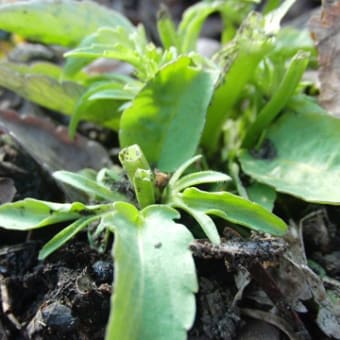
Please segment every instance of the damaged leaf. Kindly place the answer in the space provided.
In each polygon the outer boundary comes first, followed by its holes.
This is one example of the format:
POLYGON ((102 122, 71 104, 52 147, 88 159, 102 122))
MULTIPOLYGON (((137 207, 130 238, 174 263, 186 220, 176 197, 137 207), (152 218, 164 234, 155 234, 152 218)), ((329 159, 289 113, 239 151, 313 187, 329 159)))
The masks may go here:
POLYGON ((309 110, 313 106, 304 107, 304 103, 301 107, 296 108, 298 112, 285 113, 269 130, 266 136, 275 150, 274 156, 263 159, 256 157, 245 151, 241 154, 240 160, 243 170, 258 181, 274 187, 278 191, 287 193, 301 198, 307 201, 328 204, 340 204, 340 196, 339 186, 340 180, 340 120, 327 114, 309 110))

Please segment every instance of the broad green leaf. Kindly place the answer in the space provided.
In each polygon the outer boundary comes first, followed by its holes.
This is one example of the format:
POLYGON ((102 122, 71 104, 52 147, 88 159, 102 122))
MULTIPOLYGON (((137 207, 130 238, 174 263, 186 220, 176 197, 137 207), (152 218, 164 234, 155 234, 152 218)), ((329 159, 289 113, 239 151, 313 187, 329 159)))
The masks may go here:
POLYGON ((42 260, 58 249, 71 239, 78 233, 86 227, 92 222, 99 218, 98 216, 93 216, 91 217, 82 217, 63 229, 44 245, 40 251, 38 256, 39 260, 42 260))
POLYGON ((173 171, 192 156, 197 148, 205 120, 205 114, 213 91, 214 81, 213 75, 191 66, 191 59, 187 57, 181 57, 174 62, 167 65, 159 71, 154 78, 149 81, 136 97, 129 108, 124 111, 121 119, 119 136, 122 147, 136 143, 141 147, 149 162, 153 164, 162 171, 173 171))
POLYGON ((34 199, 25 199, 25 200, 4 204, 0 206, 0 226, 6 229, 24 230, 28 230, 43 227, 48 225, 77 219, 82 216, 82 214, 86 215, 97 214, 112 209, 112 205, 102 205, 86 206, 78 201, 71 204, 64 204, 45 201, 41 201, 34 199))
POLYGON ((98 5, 91 1, 84 1, 80 2, 76 1, 60 0, 33 0, 2 4, 0 7, 0 28, 6 31, 17 33, 26 38, 37 41, 49 44, 56 44, 66 46, 73 46, 78 43, 86 36, 92 33, 98 28, 102 26, 108 26, 115 27, 120 26, 129 31, 134 29, 132 24, 123 16, 117 12, 98 5))
POLYGON ((183 193, 181 197, 184 203, 191 208, 200 212, 217 216, 231 222, 236 223, 254 230, 270 233, 274 235, 282 235, 287 231, 287 226, 283 220, 271 213, 261 206, 248 200, 227 192, 207 192, 194 188, 188 188, 183 193))
POLYGON ((115 260, 115 281, 111 304, 111 313, 106 332, 106 339, 134 340, 141 339, 158 339, 177 340, 186 339, 186 331, 192 326, 195 315, 195 298, 193 293, 197 291, 197 284, 195 268, 189 246, 193 239, 192 235, 183 225, 173 222, 173 218, 178 218, 176 211, 164 206, 150 206, 139 213, 135 207, 125 203, 115 203, 116 212, 106 223, 114 228, 115 240, 113 256, 115 260))
POLYGON ((291 194, 307 201, 329 204, 340 204, 340 192, 339 188, 340 178, 340 119, 330 116, 326 112, 321 113, 318 107, 313 111, 313 106, 306 100, 306 108, 300 103, 298 113, 285 113, 269 130, 266 137, 270 142, 271 147, 270 157, 263 159, 257 158, 245 151, 241 154, 240 159, 243 170, 258 181, 274 187, 278 191, 291 194))
POLYGON ((178 191, 180 191, 188 187, 206 183, 210 183, 223 182, 231 180, 231 178, 227 175, 220 172, 213 171, 209 170, 205 171, 201 171, 189 174, 183 177, 176 182, 174 189, 178 191))
POLYGON ((98 197, 99 198, 113 202, 118 200, 125 201, 127 200, 125 196, 117 192, 112 191, 103 185, 97 183, 96 181, 81 173, 77 173, 66 171, 57 171, 52 174, 57 180, 69 185, 84 192, 94 198, 98 197))
POLYGON ((249 199, 254 202, 260 205, 269 211, 272 211, 273 209, 276 198, 276 191, 271 187, 267 185, 257 182, 255 182, 246 188, 249 199))
POLYGON ((28 230, 45 226, 47 225, 75 219, 81 216, 78 212, 57 212, 51 211, 50 207, 42 202, 31 199, 24 199, 26 200, 5 204, 0 207, 0 226, 7 229, 28 230))
POLYGON ((10 63, 0 63, 0 85, 15 92, 19 95, 25 97, 25 98, 45 107, 66 114, 72 114, 76 106, 77 101, 85 89, 79 84, 69 81, 61 82, 54 78, 57 74, 56 70, 52 71, 52 69, 34 67, 10 63), (50 75, 42 74, 49 71, 50 75))

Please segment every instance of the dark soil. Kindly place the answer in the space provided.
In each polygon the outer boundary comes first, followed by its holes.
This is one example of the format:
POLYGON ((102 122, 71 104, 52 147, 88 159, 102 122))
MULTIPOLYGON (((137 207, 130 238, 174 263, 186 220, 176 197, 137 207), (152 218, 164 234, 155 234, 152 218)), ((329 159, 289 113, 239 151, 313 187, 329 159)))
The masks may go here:
POLYGON ((2 310, 1 319, 3 331, 7 339, 102 339, 109 312, 113 267, 109 255, 102 255, 89 248, 87 241, 76 240, 51 256, 43 263, 37 261, 37 254, 42 242, 28 242, 9 248, 3 248, 0 255, 1 271, 1 302, 2 310))

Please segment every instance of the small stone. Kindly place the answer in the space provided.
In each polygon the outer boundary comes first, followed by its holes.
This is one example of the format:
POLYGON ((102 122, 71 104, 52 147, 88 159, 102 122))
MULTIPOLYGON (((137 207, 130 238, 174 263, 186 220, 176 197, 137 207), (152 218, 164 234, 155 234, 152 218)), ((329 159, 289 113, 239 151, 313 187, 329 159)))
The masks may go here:
POLYGON ((102 283, 107 283, 111 284, 113 280, 114 271, 113 270, 113 266, 112 262, 99 260, 92 265, 92 271, 94 279, 97 285, 104 284, 102 283))

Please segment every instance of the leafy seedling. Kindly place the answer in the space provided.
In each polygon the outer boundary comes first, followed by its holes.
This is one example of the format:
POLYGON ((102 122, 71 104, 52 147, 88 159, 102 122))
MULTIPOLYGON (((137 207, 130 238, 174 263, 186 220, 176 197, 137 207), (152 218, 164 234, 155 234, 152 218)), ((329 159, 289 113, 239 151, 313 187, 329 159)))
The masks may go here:
POLYGON ((193 239, 192 231, 197 226, 178 224, 181 214, 190 215, 213 245, 221 243, 215 216, 239 227, 283 236, 287 228, 282 220, 271 213, 277 192, 284 192, 315 203, 340 204, 340 194, 337 188, 340 161, 339 150, 339 120, 325 112, 311 97, 304 95, 306 83, 301 80, 305 69, 315 66, 315 50, 308 34, 280 27, 280 21, 295 0, 287 0, 277 7, 272 0, 265 9, 265 14, 251 11, 256 1, 208 1, 189 7, 177 28, 165 10, 160 14, 158 26, 162 46, 157 46, 148 40, 143 26, 134 27, 128 20, 117 13, 88 2, 35 0, 26 2, 0 5, 0 28, 17 33, 32 40, 72 47, 65 55, 67 61, 63 67, 36 65, 28 67, 7 62, 0 65, 0 84, 41 105, 71 115, 70 134, 74 135, 79 121, 88 120, 109 128, 118 133, 121 148, 120 159, 128 180, 120 170, 104 169, 98 173, 88 170, 77 173, 60 171, 55 174, 57 179, 88 194, 91 204, 77 202, 64 204, 29 199, 0 206, 0 224, 9 229, 28 230, 62 222, 69 224, 42 248, 39 257, 43 259, 88 226, 90 241, 102 233, 114 233, 115 282, 111 312, 106 335, 106 339, 157 339, 166 334, 167 339, 184 339, 193 322, 195 314, 194 294, 197 290, 196 273, 189 246, 193 239), (223 24, 220 50, 209 59, 199 54, 195 48, 202 25, 211 13, 219 13, 223 24), (124 76, 110 73, 93 76, 84 72, 84 67, 102 56, 128 63, 133 67, 134 74, 124 76), (203 171, 189 171, 200 156, 192 157, 201 150, 207 165, 203 171), (213 191, 215 183, 228 183, 230 190, 213 191), (132 195, 117 189, 122 182, 134 190, 132 195), (169 181, 160 185, 157 176, 163 172, 168 173, 169 181), (27 25, 18 27, 23 15, 32 18, 27 25), (244 172, 250 177, 244 181, 244 172))
POLYGON ((103 169, 97 174, 89 170, 78 173, 59 171, 54 174, 57 179, 89 195, 98 204, 88 205, 79 202, 61 204, 31 199, 5 204, 0 207, 0 225, 12 230, 30 230, 61 222, 70 224, 55 235, 40 251, 39 258, 44 259, 90 225, 95 224, 97 229, 92 236, 108 232, 115 233, 115 240, 112 252, 115 263, 115 279, 110 318, 107 327, 106 339, 122 338, 135 339, 140 337, 158 339, 167 330, 167 339, 185 339, 187 330, 191 327, 195 316, 195 307, 194 294, 197 290, 197 282, 194 264, 189 246, 194 239, 190 231, 190 227, 173 221, 180 217, 180 211, 185 211, 196 220, 212 243, 220 244, 220 235, 210 214, 251 229, 276 235, 284 234, 287 227, 282 220, 257 204, 225 191, 211 192, 196 189, 197 185, 229 181, 229 176, 215 171, 201 171, 184 174, 190 165, 199 160, 200 156, 196 156, 185 163, 176 170, 165 187, 160 190, 156 183, 154 174, 141 150, 136 144, 121 151, 119 157, 136 195, 136 200, 128 198, 119 192, 111 190, 117 181, 124 179, 120 169, 103 169), (181 270, 176 266, 181 262, 181 270))

